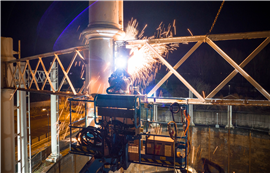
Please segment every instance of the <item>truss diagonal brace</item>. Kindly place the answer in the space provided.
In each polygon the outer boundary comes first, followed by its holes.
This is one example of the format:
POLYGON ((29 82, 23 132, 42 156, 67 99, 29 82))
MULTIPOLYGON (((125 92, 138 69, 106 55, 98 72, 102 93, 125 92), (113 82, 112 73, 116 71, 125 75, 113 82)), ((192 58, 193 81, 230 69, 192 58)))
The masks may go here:
MULTIPOLYGON (((34 74, 30 65, 29 60, 26 60, 27 63, 29 68, 30 73, 29 76, 31 73, 32 77, 31 84, 29 84, 28 89, 31 89, 32 81, 34 81, 36 86, 37 90, 39 90, 39 87, 35 78, 35 74, 34 74)), ((36 67, 36 69, 35 72, 37 69, 36 67)))
POLYGON ((270 96, 268 92, 257 83, 251 76, 247 73, 237 64, 224 52, 211 40, 208 38, 206 38, 206 42, 219 54, 234 68, 256 88, 257 90, 269 100, 270 100, 270 96))
MULTIPOLYGON (((46 70, 45 66, 40 56, 39 58, 40 62, 43 68, 44 72, 46 76, 46 78, 48 81, 50 85, 53 92, 55 92, 55 90, 50 79, 49 73, 50 73, 50 69, 49 72, 46 70)), ((45 86, 46 81, 45 80, 43 85, 45 86)), ((41 90, 45 89, 44 88, 43 86, 41 90)))
POLYGON ((85 59, 77 49, 76 52, 82 60, 86 60, 85 59))
POLYGON ((74 95, 78 95, 77 94, 72 84, 72 83, 69 78, 67 73, 64 68, 64 67, 61 62, 57 54, 55 54, 55 56, 58 62, 60 67, 61 67, 62 71, 68 82, 74 95))
MULTIPOLYGON (((54 63, 55 63, 55 58, 56 60, 55 56, 53 60, 51 63, 49 70, 48 69, 47 73, 50 74, 54 63)), ((48 79, 48 77, 46 77, 43 83, 42 89, 40 90, 43 90, 45 86, 48 79)), ((46 73, 44 69, 45 75, 46 73)), ((40 75, 39 73, 39 76, 41 79, 40 75)), ((51 84, 50 80, 49 83, 51 84)), ((47 76, 47 75, 46 74, 46 76, 47 76)), ((54 90, 53 89, 53 91, 54 91, 54 90)))
POLYGON ((205 101, 203 97, 187 82, 172 66, 160 55, 159 54, 154 48, 147 43, 146 44, 149 48, 149 49, 153 51, 153 53, 155 53, 162 63, 167 66, 174 75, 189 89, 199 100, 204 101, 205 101))
MULTIPOLYGON (((79 51, 76 51, 76 52, 71 61, 68 68, 67 67, 66 73, 68 74, 76 58, 79 51)), ((64 76, 59 86, 58 91, 58 93, 61 89, 63 85, 66 78, 66 76, 64 76)))
MULTIPOLYGON (((239 66, 242 68, 244 68, 258 53, 270 42, 270 38, 268 37, 251 53, 239 66)), ((205 98, 213 98, 227 83, 239 72, 236 69, 228 75, 209 95, 205 98)))
POLYGON ((23 69, 23 74, 21 71, 21 62, 17 62, 18 66, 19 66, 18 71, 19 69, 19 89, 21 84, 21 79, 23 82, 24 88, 27 89, 26 84, 24 78, 25 73, 27 66, 26 62, 25 65, 23 69))
MULTIPOLYGON (((188 59, 191 54, 202 44, 202 41, 198 41, 185 55, 181 58, 173 68, 176 70, 187 60, 185 59, 188 59)), ((164 82, 173 74, 170 70, 156 85, 148 94, 148 97, 150 97, 164 82)))
MULTIPOLYGON (((34 80, 36 84, 37 87, 38 85, 37 84, 36 77, 35 76, 38 69, 40 62, 40 58, 36 66, 34 73, 31 72, 32 76, 32 79, 29 85, 29 89, 31 89, 31 87, 34 80)), ((38 88, 38 90, 39 90, 39 89, 38 88)))

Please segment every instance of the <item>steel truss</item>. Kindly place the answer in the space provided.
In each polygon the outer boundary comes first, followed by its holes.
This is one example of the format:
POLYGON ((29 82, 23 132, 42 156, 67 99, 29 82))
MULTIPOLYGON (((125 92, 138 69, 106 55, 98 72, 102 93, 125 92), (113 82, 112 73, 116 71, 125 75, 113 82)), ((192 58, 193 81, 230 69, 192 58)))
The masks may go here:
MULTIPOLYGON (((149 97, 173 74, 198 98, 187 98, 185 102, 190 104, 213 105, 239 105, 262 106, 270 106, 270 94, 261 86, 246 72, 242 69, 270 42, 270 31, 263 31, 261 32, 251 32, 227 34, 218 34, 193 36, 166 38, 143 40, 133 40, 127 41, 127 47, 133 47, 135 46, 141 48, 145 46, 149 48, 170 71, 165 75, 147 95, 149 97), (177 70, 190 56, 202 43, 206 43, 211 47, 233 67, 234 71, 225 78, 208 96, 204 97, 195 90, 177 71, 177 70), (253 85, 267 100, 220 99, 213 98, 237 73, 239 73, 253 85), (225 52, 214 43, 214 41, 239 40, 246 39, 258 39, 261 38, 265 38, 265 40, 239 65, 232 60, 225 52), (151 45, 154 44, 160 44, 181 43, 185 44, 195 42, 197 43, 172 67, 151 45)), ((11 73, 12 77, 12 81, 8 84, 6 88, 36 92, 40 92, 50 94, 77 96, 83 95, 83 91, 87 85, 84 83, 81 89, 77 92, 69 78, 68 74, 75 61, 76 57, 79 57, 83 63, 87 63, 79 51, 88 50, 88 46, 81 46, 44 54, 28 57, 7 62, 8 72, 6 73, 11 73), (58 90, 55 90, 50 79, 50 72, 55 61, 58 61, 60 67, 64 75, 64 76, 59 86, 58 90), (59 57, 60 55, 74 53, 74 55, 67 69, 65 70, 59 57), (54 58, 48 71, 47 71, 42 59, 53 56, 54 58), (25 79, 23 77, 27 69, 27 67, 31 75, 31 80, 29 74, 28 77, 30 80, 30 84, 27 88, 25 79), (67 82, 73 92, 60 91, 66 79, 67 82), (34 71, 33 71, 28 61, 38 59, 38 62, 34 71), (40 77, 39 73, 45 73, 45 79, 38 81, 36 74, 40 77), (52 89, 52 91, 44 90, 44 87, 47 81, 52 89), (37 73, 40 63, 44 72, 37 73), (38 85, 40 81, 44 84, 40 89, 38 85), (36 89, 30 89, 34 81, 36 89), (15 65, 15 69, 11 69, 13 62, 15 65), (20 70, 22 65, 24 65, 23 71, 20 70), (20 85, 24 87, 16 87, 20 85)), ((156 99, 157 103, 163 99, 156 99)), ((170 101, 175 102, 175 99, 170 101)), ((183 101, 179 101, 181 104, 183 101)))
MULTIPOLYGON (((82 46, 80 47, 76 47, 58 51, 33 56, 15 60, 6 62, 7 67, 7 73, 10 73, 12 75, 12 79, 10 83, 6 83, 6 88, 20 90, 50 94, 63 95, 68 95, 72 96, 77 95, 82 95, 85 85, 83 85, 81 89, 77 92, 74 87, 68 75, 69 72, 75 61, 78 56, 82 61, 85 65, 85 59, 80 52, 85 50, 89 50, 87 46, 82 46), (54 82, 50 79, 52 68, 54 63, 58 63, 64 75, 63 79, 59 85, 58 89, 55 89, 52 83, 54 82), (71 54, 73 53, 74 55, 67 69, 65 69, 59 57, 66 54, 71 54), (52 61, 48 70, 46 70, 44 63, 44 59, 52 56, 54 57, 52 61), (72 91, 72 92, 61 91, 63 85, 66 79, 68 84, 72 91), (30 62, 34 60, 38 60, 35 70, 32 70, 30 62), (46 84, 50 85, 51 90, 44 90, 46 84), (42 66, 43 71, 38 70, 39 66, 42 66), (31 88, 34 82, 36 89, 31 88), (27 86, 25 81, 29 81, 29 85, 27 86), (39 87, 38 83, 41 83, 43 86, 39 87), (15 68, 12 68, 14 64, 15 64, 15 68), (26 78, 24 77, 26 74, 26 78)), ((64 61, 64 59, 61 60, 64 61)))
POLYGON ((170 70, 147 95, 151 97, 168 78, 173 74, 197 97, 197 99, 191 98, 187 99, 186 102, 192 104, 198 104, 211 105, 215 104, 222 105, 241 105, 264 106, 270 106, 270 94, 261 86, 246 72, 242 69, 270 42, 270 31, 264 31, 262 32, 249 32, 245 33, 223 34, 219 34, 196 36, 181 37, 167 38, 154 39, 146 40, 136 40, 128 41, 128 47, 136 46, 141 48, 147 46, 168 69, 170 70), (176 70, 187 60, 190 56, 202 43, 206 43, 210 46, 222 57, 235 69, 230 75, 226 78, 206 97, 201 96, 176 70), (261 100, 225 99, 214 99, 213 97, 234 77, 238 72, 253 85, 267 100, 261 100), (216 45, 213 41, 235 40, 246 39, 257 39, 260 38, 267 38, 239 65, 232 60, 221 48, 216 45), (186 44, 190 42, 197 42, 177 63, 173 68, 150 44, 160 44, 181 43, 186 44))

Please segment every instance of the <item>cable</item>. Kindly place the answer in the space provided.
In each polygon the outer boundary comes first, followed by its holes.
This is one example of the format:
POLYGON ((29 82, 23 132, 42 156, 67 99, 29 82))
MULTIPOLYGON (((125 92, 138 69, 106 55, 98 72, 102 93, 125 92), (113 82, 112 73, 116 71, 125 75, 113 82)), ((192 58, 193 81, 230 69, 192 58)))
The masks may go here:
POLYGON ((168 130, 170 137, 174 140, 178 139, 177 138, 177 125, 174 121, 170 121, 167 125, 168 126, 168 130), (175 129, 174 133, 174 135, 171 129, 171 123, 175 124, 174 125, 174 131, 175 129))
POLYGON ((176 102, 170 105, 170 110, 172 114, 172 117, 173 121, 171 121, 167 124, 168 128, 168 130, 170 137, 174 140, 178 139, 177 138, 177 126, 175 122, 174 113, 178 113, 180 110, 181 109, 179 104, 176 102), (171 123, 175 124, 174 125, 174 129, 175 129, 174 133, 174 137, 171 129, 171 123), (175 110, 172 108, 177 107, 177 110, 175 110))
POLYGON ((187 122, 187 128, 185 130, 184 134, 185 136, 188 129, 189 129, 190 121, 190 116, 188 115, 186 115, 186 110, 184 110, 184 114, 186 118, 187 122))
POLYGON ((176 102, 172 104, 171 103, 170 107, 169 107, 172 114, 172 118, 175 123, 174 114, 174 113, 178 113, 180 110, 181 109, 179 104, 176 102), (177 106, 177 110, 172 109, 176 106, 177 106))
POLYGON ((225 0, 222 1, 224 2, 222 2, 218 12, 214 20, 214 22, 213 22, 211 27, 209 31, 206 35, 206 36, 210 34, 212 30, 213 29, 218 17, 225 2, 225 0))

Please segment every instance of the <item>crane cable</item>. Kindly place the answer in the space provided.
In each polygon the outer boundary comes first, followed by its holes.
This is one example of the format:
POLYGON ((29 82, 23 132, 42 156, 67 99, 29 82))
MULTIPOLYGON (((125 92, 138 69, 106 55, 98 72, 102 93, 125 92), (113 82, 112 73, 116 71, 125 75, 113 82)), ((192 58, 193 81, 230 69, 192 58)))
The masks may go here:
POLYGON ((218 12, 214 20, 214 22, 213 22, 211 27, 209 31, 206 35, 207 36, 210 34, 213 29, 218 17, 225 2, 225 0, 222 1, 224 2, 222 2, 218 12))

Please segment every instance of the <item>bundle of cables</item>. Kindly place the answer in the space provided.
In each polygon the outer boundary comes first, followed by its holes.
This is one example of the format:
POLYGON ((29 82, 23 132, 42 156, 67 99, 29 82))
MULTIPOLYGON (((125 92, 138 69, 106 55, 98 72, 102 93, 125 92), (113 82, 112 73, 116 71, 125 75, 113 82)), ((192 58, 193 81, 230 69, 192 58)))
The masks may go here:
POLYGON ((172 139, 175 140, 177 139, 177 125, 175 121, 174 114, 179 112, 180 110, 180 106, 179 104, 175 102, 176 103, 171 104, 170 106, 170 110, 172 114, 173 121, 170 121, 167 125, 169 134, 172 139), (171 124, 173 123, 174 125, 174 130, 171 129, 171 124), (177 107, 176 111, 175 109, 174 111, 174 107, 177 107))

